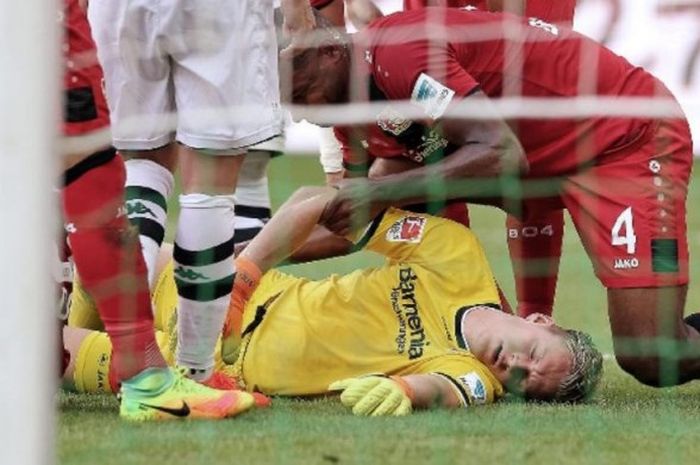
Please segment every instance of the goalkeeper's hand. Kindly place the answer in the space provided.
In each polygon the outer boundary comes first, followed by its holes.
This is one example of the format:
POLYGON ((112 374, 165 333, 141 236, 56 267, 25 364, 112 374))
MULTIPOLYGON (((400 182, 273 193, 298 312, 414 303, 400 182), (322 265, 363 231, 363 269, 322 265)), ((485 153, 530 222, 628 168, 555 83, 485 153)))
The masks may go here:
POLYGON ((342 403, 347 407, 352 408, 353 414, 363 416, 378 416, 387 415, 400 416, 410 414, 412 410, 412 402, 413 394, 409 385, 400 376, 369 375, 361 377, 351 378, 334 382, 329 386, 329 390, 336 391, 342 390, 340 397, 342 403))

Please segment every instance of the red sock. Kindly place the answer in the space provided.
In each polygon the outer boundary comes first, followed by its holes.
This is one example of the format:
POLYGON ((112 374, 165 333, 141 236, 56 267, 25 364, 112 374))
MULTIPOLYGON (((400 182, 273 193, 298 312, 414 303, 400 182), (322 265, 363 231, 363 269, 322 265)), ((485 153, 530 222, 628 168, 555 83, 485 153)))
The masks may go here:
POLYGON ((562 247, 563 231, 563 210, 548 212, 535 219, 525 222, 521 222, 511 216, 507 217, 506 224, 508 235, 508 244, 513 267, 518 305, 518 315, 525 317, 533 313, 541 313, 551 316, 552 313, 562 247))
POLYGON ((114 389, 121 381, 132 377, 149 366, 166 366, 154 337, 153 320, 146 268, 142 255, 137 231, 129 222, 123 211, 125 170, 121 157, 116 156, 110 160, 82 171, 63 189, 63 204, 71 248, 75 265, 85 289, 95 300, 99 313, 113 346, 113 352, 110 370, 110 381, 114 389))

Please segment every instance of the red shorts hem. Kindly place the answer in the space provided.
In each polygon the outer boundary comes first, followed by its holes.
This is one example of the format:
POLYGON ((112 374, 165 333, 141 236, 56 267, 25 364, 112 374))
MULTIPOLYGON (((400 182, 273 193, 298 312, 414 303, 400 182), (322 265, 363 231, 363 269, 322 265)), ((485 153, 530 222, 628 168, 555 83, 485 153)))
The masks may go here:
POLYGON ((608 279, 598 278, 604 286, 609 289, 619 289, 642 288, 650 288, 673 287, 687 285, 690 280, 686 277, 679 277, 667 280, 659 279, 634 279, 618 278, 608 279))

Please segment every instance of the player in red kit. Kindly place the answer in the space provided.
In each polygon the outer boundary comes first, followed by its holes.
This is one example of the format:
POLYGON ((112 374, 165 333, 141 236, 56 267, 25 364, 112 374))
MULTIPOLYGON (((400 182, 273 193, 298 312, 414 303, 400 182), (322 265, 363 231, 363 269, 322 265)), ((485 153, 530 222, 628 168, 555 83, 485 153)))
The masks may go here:
MULTIPOLYGON (((377 7, 372 0, 310 0, 311 6, 319 11, 321 15, 335 27, 342 31, 346 31, 346 14, 352 25, 357 29, 361 29, 373 20, 382 16, 382 12, 377 7)), ((336 182, 343 178, 343 172, 342 151, 339 140, 335 136, 333 128, 318 128, 320 162, 328 184, 336 182)))
POLYGON ((433 6, 457 8, 477 9, 483 11, 512 13, 527 17, 536 17, 552 23, 563 24, 572 27, 576 0, 403 0, 404 11, 433 6))
POLYGON ((65 105, 63 131, 65 148, 62 199, 68 239, 74 262, 84 287, 95 301, 101 318, 112 343, 110 382, 114 389, 121 384, 121 400, 120 415, 125 419, 138 421, 185 418, 224 418, 248 409, 253 405, 253 398, 246 393, 214 390, 185 378, 182 372, 167 368, 154 336, 152 309, 145 266, 136 228, 130 225, 124 210, 125 172, 123 159, 106 143, 96 152, 86 146, 95 147, 94 139, 109 138, 109 115, 102 91, 102 71, 98 64, 87 18, 76 0, 66 0, 62 16, 65 32, 64 56, 66 69, 64 81, 65 105))
POLYGON ((366 78, 368 91, 362 98, 385 104, 377 119, 380 127, 423 159, 438 158, 434 164, 364 182, 345 182, 324 214, 324 226, 337 233, 346 232, 352 212, 439 198, 461 199, 498 206, 526 219, 534 212, 568 209, 600 281, 608 288, 609 314, 617 359, 622 368, 647 385, 677 384, 700 377, 700 359, 691 355, 700 349, 696 317, 682 318, 688 282, 688 256, 685 205, 692 160, 692 144, 688 124, 673 96, 659 80, 586 37, 541 19, 443 8, 426 8, 380 18, 350 44, 329 33, 320 47, 288 50, 282 56, 294 69, 292 99, 299 104, 335 104, 349 101, 351 79, 366 78), (562 117, 513 117, 501 120, 489 100, 512 94, 515 88, 524 98, 545 99, 577 98, 653 98, 670 111, 667 117, 620 117, 601 115, 562 117), (653 341, 657 338, 673 339, 676 351, 664 351, 653 341), (472 110, 491 119, 474 119, 463 115, 472 110), (435 179, 461 182, 448 182, 435 189, 435 179))
MULTIPOLYGON (((564 227, 563 210, 554 210, 535 215, 524 222, 511 215, 506 218, 507 241, 511 258, 517 297, 517 313, 524 317, 535 313, 552 314, 561 253, 564 227)), ((409 10, 438 5, 454 8, 477 9, 483 11, 502 11, 506 9, 528 17, 537 17, 545 21, 572 25, 575 6, 575 0, 564 0, 555 2, 550 0, 482 1, 456 0, 404 0, 404 9, 409 10)), ((374 124, 374 129, 368 127, 366 137, 359 136, 361 140, 369 137, 373 140, 366 144, 367 148, 351 142, 348 128, 336 128, 336 135, 341 144, 344 160, 344 165, 351 175, 362 170, 368 160, 364 154, 352 154, 357 149, 363 153, 371 146, 375 152, 366 154, 371 158, 385 158, 405 156, 407 151, 389 140, 377 140, 390 138, 374 124)), ((469 226, 469 214, 460 204, 452 204, 445 214, 452 219, 469 226)))

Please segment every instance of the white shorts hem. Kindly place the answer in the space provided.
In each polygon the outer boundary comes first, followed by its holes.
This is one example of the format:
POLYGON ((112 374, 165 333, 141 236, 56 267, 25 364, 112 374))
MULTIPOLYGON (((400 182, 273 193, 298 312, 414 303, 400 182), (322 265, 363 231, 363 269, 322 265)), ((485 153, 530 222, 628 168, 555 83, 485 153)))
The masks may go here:
POLYGON ((165 135, 155 138, 146 140, 122 139, 114 139, 113 144, 117 150, 136 151, 140 151, 153 150, 167 145, 175 141, 174 135, 170 134, 165 135))
POLYGON ((282 130, 280 124, 274 124, 245 137, 236 139, 235 140, 196 136, 180 133, 177 136, 177 140, 181 143, 193 149, 228 150, 234 150, 239 149, 242 151, 251 146, 272 138, 281 134, 282 130))

